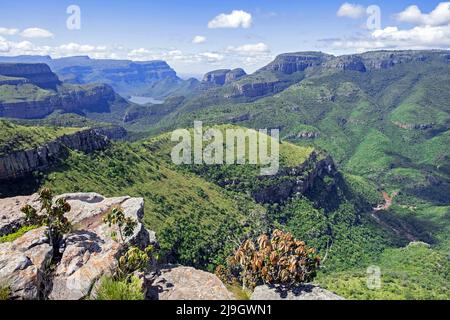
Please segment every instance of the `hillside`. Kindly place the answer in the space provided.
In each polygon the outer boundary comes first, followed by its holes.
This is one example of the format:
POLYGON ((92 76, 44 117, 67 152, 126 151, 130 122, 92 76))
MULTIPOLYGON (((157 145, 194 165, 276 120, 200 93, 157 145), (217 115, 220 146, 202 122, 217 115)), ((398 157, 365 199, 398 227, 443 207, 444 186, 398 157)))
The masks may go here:
MULTIPOLYGON (((252 128, 280 128, 282 138, 302 146, 312 146, 327 151, 334 159, 339 169, 351 175, 361 176, 373 182, 380 189, 395 197, 387 214, 376 215, 382 225, 388 225, 400 234, 419 234, 426 236, 427 242, 449 248, 448 225, 450 181, 449 160, 450 156, 449 115, 449 54, 445 51, 386 51, 339 57, 319 55, 324 62, 313 65, 298 73, 305 65, 299 64, 301 53, 283 55, 254 75, 273 70, 306 75, 304 79, 279 93, 250 102, 239 102, 233 99, 203 100, 205 94, 188 99, 158 121, 151 131, 166 130, 177 127, 191 126, 194 120, 202 120, 206 123, 231 123, 252 128)), ((138 128, 140 119, 136 119, 132 128, 138 128)), ((311 54, 306 52, 304 60, 310 59, 311 54)), ((238 81, 245 81, 253 76, 247 76, 238 81)))

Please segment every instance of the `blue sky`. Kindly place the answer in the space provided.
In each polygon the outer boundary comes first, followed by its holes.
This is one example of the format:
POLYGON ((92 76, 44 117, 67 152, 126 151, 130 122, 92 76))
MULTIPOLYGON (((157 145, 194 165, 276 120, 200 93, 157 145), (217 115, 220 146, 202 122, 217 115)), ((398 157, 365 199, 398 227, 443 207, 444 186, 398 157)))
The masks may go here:
POLYGON ((49 54, 55 57, 74 55, 88 55, 94 58, 124 58, 136 60, 164 59, 180 73, 199 74, 212 69, 242 67, 250 72, 264 65, 279 53, 297 51, 321 51, 337 54, 343 54, 380 49, 415 49, 446 48, 450 47, 450 3, 443 3, 439 6, 440 1, 350 1, 344 6, 345 1, 265 0, 213 0, 89 1, 85 0, 71 1, 59 1, 1 0, 0 5, 0 55, 30 54, 49 54), (74 4, 81 9, 81 30, 70 30, 66 27, 67 7, 74 4), (369 5, 377 5, 380 10, 381 23, 375 27, 367 28, 368 15, 366 10, 369 5))

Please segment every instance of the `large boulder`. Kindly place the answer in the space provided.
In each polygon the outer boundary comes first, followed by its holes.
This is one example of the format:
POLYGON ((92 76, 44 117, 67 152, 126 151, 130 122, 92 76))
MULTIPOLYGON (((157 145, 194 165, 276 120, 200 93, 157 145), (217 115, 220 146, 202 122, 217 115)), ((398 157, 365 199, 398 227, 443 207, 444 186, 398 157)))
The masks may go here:
POLYGON ((234 300, 233 296, 226 288, 219 278, 213 274, 195 269, 190 267, 185 267, 179 266, 177 267, 167 267, 161 270, 147 290, 147 294, 150 299, 159 300, 234 300))
POLYGON ((13 233, 19 229, 23 224, 26 215, 19 210, 25 205, 28 204, 37 209, 40 207, 38 200, 38 196, 39 195, 35 194, 31 196, 19 196, 17 197, 0 199, 0 236, 8 234, 13 233))
MULTIPOLYGON (((65 236, 64 245, 60 252, 54 253, 45 234, 45 227, 34 230, 27 233, 13 242, 0 245, 0 284, 6 283, 10 287, 15 298, 30 299, 46 298, 56 300, 75 300, 87 297, 98 280, 104 275, 111 275, 117 267, 117 259, 122 254, 125 244, 133 244, 143 249, 150 244, 156 244, 156 239, 153 232, 148 232, 142 224, 144 202, 142 198, 121 197, 107 198, 95 193, 62 194, 54 199, 64 197, 71 206, 71 211, 66 215, 73 227, 73 232, 65 236), (130 217, 138 222, 133 235, 125 238, 123 243, 112 238, 111 233, 116 230, 103 223, 103 217, 112 209, 119 206, 123 209, 126 217, 130 217), (55 264, 50 274, 49 267, 52 260, 55 264)), ((23 216, 20 212, 20 207, 27 204, 37 207, 37 194, 29 197, 21 197, 0 201, 0 215, 6 216, 3 225, 3 229, 12 228, 23 223, 23 216)))
POLYGON ((47 286, 47 270, 52 260, 53 254, 53 249, 49 244, 45 234, 46 228, 42 227, 31 231, 12 242, 0 244, 0 285, 7 286, 10 290, 13 298, 31 300, 40 299, 44 297, 47 286))
POLYGON ((278 287, 260 286, 256 287, 252 295, 251 300, 343 300, 345 299, 327 290, 321 288, 317 286, 310 284, 305 284, 289 289, 278 287))
POLYGON ((104 275, 111 275, 117 267, 117 260, 123 249, 123 244, 112 239, 111 235, 112 229, 103 223, 103 218, 111 208, 120 206, 124 211, 126 217, 130 217, 139 222, 133 235, 125 239, 125 243, 131 243, 143 249, 150 244, 150 235, 140 222, 143 217, 143 210, 144 202, 142 198, 119 197, 115 198, 105 198, 98 194, 92 193, 84 194, 61 194, 71 206, 72 210, 66 215, 76 229, 73 233, 67 236, 65 243, 66 247, 54 275, 52 290, 48 298, 59 300, 77 300, 88 296, 95 283, 104 275))

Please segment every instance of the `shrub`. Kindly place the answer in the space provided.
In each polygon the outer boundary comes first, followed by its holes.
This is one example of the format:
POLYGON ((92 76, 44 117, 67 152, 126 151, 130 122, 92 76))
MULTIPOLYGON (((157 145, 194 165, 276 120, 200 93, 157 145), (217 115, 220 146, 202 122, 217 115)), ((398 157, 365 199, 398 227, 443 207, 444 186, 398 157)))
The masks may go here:
POLYGON ((54 202, 52 192, 49 188, 44 188, 39 193, 39 201, 41 204, 41 209, 42 213, 38 215, 35 209, 29 205, 24 206, 21 210, 26 216, 26 223, 29 225, 44 225, 48 227, 47 233, 51 244, 57 250, 63 235, 70 232, 72 228, 71 224, 64 215, 72 210, 70 206, 64 198, 60 198, 54 202))
POLYGON ((11 291, 9 287, 7 286, 0 286, 0 301, 2 301, 9 300, 11 297, 11 291))
POLYGON ((266 235, 261 235, 258 239, 256 244, 251 240, 246 240, 236 251, 234 256, 230 257, 228 269, 220 265, 216 271, 222 279, 230 279, 230 275, 236 275, 245 288, 251 289, 261 284, 290 286, 312 281, 315 277, 320 263, 320 259, 316 254, 315 249, 306 246, 304 242, 296 239, 289 233, 285 233, 280 230, 275 230, 270 237, 266 235))
POLYGON ((119 279, 125 279, 134 272, 139 271, 145 271, 149 264, 151 258, 154 251, 154 246, 149 246, 144 250, 139 249, 139 248, 132 246, 119 258, 119 264, 116 277, 119 279))
MULTIPOLYGON (((125 215, 122 208, 117 207, 109 211, 104 218, 104 223, 108 224, 108 227, 117 226, 121 242, 124 243, 125 241, 125 237, 129 237, 133 234, 135 229, 137 225, 136 221, 129 217, 125 217, 125 215)), ((116 238, 116 234, 114 231, 110 234, 114 238, 116 238)))
POLYGON ((141 285, 140 280, 135 276, 133 276, 128 279, 124 280, 117 280, 113 278, 109 277, 103 277, 100 281, 100 285, 97 291, 96 300, 144 300, 144 295, 141 289, 141 285))

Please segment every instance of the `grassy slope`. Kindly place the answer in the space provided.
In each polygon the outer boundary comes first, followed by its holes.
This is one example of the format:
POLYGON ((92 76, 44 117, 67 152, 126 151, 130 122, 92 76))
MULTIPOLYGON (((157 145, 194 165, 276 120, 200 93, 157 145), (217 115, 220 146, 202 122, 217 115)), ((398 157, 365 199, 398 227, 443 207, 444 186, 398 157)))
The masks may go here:
POLYGON ((60 136, 66 134, 71 134, 81 129, 77 128, 68 128, 46 127, 24 126, 15 124, 5 120, 0 120, 0 130, 2 133, 0 136, 0 156, 4 154, 36 147, 55 139, 60 136))

